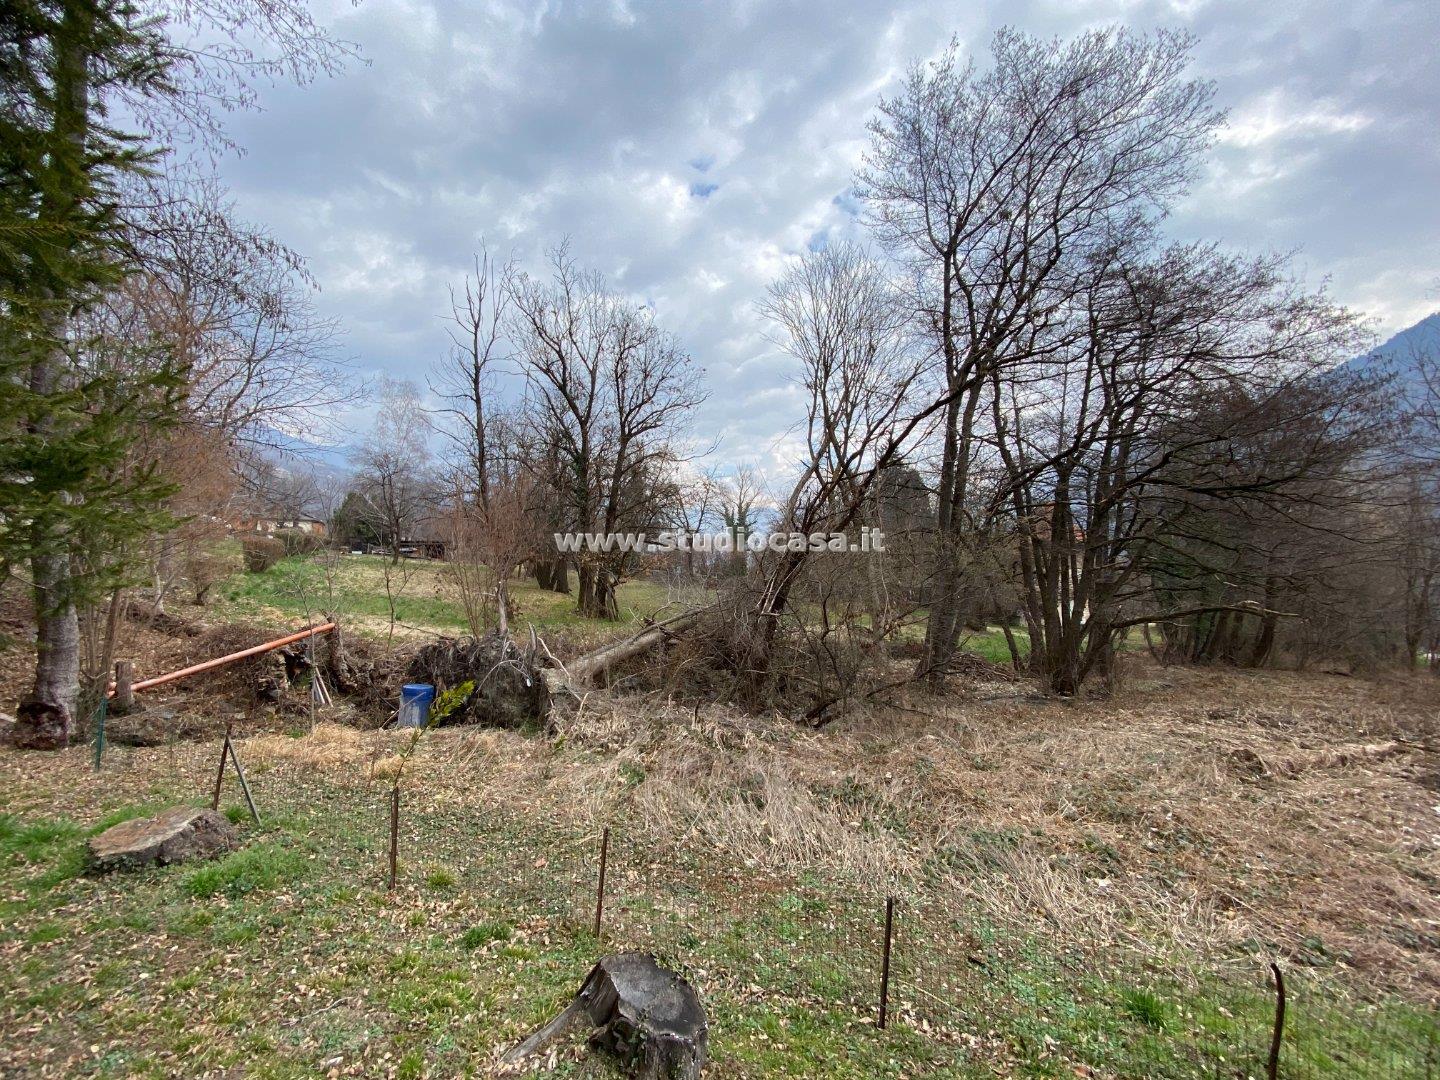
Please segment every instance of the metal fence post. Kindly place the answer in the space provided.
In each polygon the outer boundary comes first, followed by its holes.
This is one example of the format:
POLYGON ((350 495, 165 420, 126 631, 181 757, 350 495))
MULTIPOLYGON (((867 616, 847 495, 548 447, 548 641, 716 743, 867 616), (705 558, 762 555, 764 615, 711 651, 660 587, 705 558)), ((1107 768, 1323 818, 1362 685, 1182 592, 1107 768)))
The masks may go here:
POLYGON ((894 909, 894 896, 888 896, 886 903, 881 983, 878 1022, 879 1029, 886 1030, 888 1019, 888 998, 890 978, 894 909))
POLYGON ((598 939, 601 933, 606 881, 610 829, 606 827, 603 831, 597 889, 594 925, 594 935, 598 939))
POLYGON ((1277 1080, 1286 1011, 1286 990, 1283 975, 1278 965, 1272 961, 1270 967, 1274 978, 1276 993, 1276 1005, 1272 1036, 1267 1063, 1267 1080, 1277 1080))

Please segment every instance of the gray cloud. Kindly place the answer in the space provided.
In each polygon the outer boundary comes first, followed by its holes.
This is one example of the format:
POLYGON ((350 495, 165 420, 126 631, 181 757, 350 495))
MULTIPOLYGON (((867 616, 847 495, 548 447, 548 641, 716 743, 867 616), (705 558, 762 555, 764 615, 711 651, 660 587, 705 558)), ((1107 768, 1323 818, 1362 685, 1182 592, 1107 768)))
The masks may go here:
POLYGON ((1439 139, 1440 91, 1433 44, 1440 36, 1440 7, 1431 3, 1224 3, 1093 0, 1082 4, 804 3, 475 3, 375 0, 357 9, 336 2, 333 26, 361 45, 371 64, 323 84, 268 93, 265 112, 238 118, 232 129, 250 153, 223 166, 244 210, 310 257, 324 289, 320 303, 347 327, 349 347, 364 368, 419 379, 444 347, 445 287, 462 276, 478 237, 536 267, 547 247, 569 236, 576 256, 655 309, 707 372, 713 396, 695 427, 720 434, 725 459, 767 461, 797 413, 789 363, 767 341, 754 305, 786 259, 816 240, 856 231, 849 181, 865 145, 865 119, 912 59, 936 53, 952 34, 982 55, 990 33, 1004 21, 1035 33, 1064 35, 1119 19, 1137 27, 1183 26, 1197 33, 1196 74, 1215 79, 1233 120, 1202 183, 1172 222, 1176 235, 1213 237, 1238 248, 1298 249, 1308 280, 1331 276, 1336 297, 1374 316, 1381 331, 1398 330, 1433 308, 1440 269, 1439 139))

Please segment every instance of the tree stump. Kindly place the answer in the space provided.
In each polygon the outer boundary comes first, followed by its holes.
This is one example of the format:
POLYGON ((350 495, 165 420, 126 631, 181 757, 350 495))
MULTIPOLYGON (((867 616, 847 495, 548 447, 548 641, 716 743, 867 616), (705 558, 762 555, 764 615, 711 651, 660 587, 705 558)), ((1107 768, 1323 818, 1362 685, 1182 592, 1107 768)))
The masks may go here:
POLYGON ((240 836, 235 827, 223 816, 213 810, 181 806, 171 808, 154 817, 129 820, 112 827, 88 841, 88 872, 97 873, 216 857, 240 847, 240 836))
POLYGON ((702 1004, 693 988, 679 976, 659 966, 651 955, 625 952, 604 957, 589 972, 574 1000, 556 1017, 508 1053, 504 1061, 512 1065, 543 1049, 586 1017, 593 1028, 589 1043, 618 1057, 629 1074, 639 1080, 698 1080, 707 1058, 708 1021, 702 1004))

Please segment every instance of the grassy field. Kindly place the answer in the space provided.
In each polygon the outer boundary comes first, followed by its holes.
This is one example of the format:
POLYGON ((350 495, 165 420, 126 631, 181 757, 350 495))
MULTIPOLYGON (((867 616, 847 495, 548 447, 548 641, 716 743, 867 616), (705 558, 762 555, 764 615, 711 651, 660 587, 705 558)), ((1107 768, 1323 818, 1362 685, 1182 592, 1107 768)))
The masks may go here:
MULTIPOLYGON (((238 572, 216 587, 215 618, 284 623, 307 619, 324 610, 338 610, 356 628, 375 637, 389 633, 389 610, 384 584, 385 557, 341 555, 328 581, 324 564, 309 557, 289 557, 262 573, 238 572)), ((517 578, 510 584, 519 629, 531 624, 543 635, 559 634, 578 642, 598 641, 622 631, 626 625, 667 608, 705 601, 706 593, 697 589, 673 589, 648 580, 627 581, 616 592, 621 614, 620 625, 589 620, 577 614, 574 597, 541 589, 531 579, 517 578)), ((443 563, 409 559, 397 573, 396 601, 397 637, 463 633, 468 626, 460 596, 443 563)), ((1012 658, 1001 630, 995 628, 966 635, 961 647, 996 664, 1008 665, 1012 658)), ((923 637, 923 623, 906 628, 897 639, 919 642, 923 637)), ((1028 636, 1022 628, 1014 632, 1023 654, 1028 648, 1028 636)))
MULTIPOLYGON (((260 735, 240 743, 265 819, 257 829, 233 806, 247 846, 216 863, 96 879, 81 875, 84 837, 124 817, 206 797, 219 747, 212 743, 117 751, 99 775, 82 747, 50 758, 0 749, 7 812, 0 830, 0 1075, 495 1076, 497 1055, 560 1008, 601 952, 647 947, 692 978, 710 1009, 715 1077, 1210 1077, 1201 1050, 1224 1048, 1224 1075, 1261 1075, 1271 1006, 1259 958, 1281 955, 1293 980, 1286 1077, 1424 1077, 1435 1027, 1422 1002, 1436 975, 1424 938, 1427 853, 1402 840, 1424 826, 1432 799, 1410 776, 1426 755, 1260 783, 1223 765, 1242 746, 1273 762, 1417 713, 1407 686, 1175 673, 1145 675, 1122 704, 974 703, 925 721, 878 714, 820 735, 711 707, 697 714, 632 697, 599 698, 551 738, 451 729, 428 735, 405 777, 400 889, 383 891, 386 789, 400 738, 325 725, 311 736, 260 735), (884 893, 900 897, 890 1030, 874 1028, 884 893), (597 841, 602 826, 614 828, 604 940, 591 935, 597 841), (1340 999, 1385 983, 1410 988, 1374 1007, 1340 999), (1294 905, 1295 880, 1307 882, 1304 907, 1294 905)), ((616 1076, 574 1043, 547 1064, 555 1076, 616 1076)))
MULTIPOLYGON (((303 556, 285 558, 263 573, 237 573, 217 587, 216 617, 257 621, 295 621, 325 610, 337 610, 355 627, 373 635, 388 633, 389 607, 384 580, 387 560, 383 556, 341 555, 331 575, 321 561, 303 556)), ((461 596, 444 563, 425 560, 404 560, 393 572, 398 637, 435 633, 454 634, 468 628, 461 596)), ((581 638, 614 634, 615 625, 582 618, 576 611, 575 597, 541 589, 530 579, 515 579, 510 586, 518 630, 530 624, 543 634, 558 633, 581 638)), ((690 598, 645 580, 623 583, 616 593, 623 625, 690 598)))

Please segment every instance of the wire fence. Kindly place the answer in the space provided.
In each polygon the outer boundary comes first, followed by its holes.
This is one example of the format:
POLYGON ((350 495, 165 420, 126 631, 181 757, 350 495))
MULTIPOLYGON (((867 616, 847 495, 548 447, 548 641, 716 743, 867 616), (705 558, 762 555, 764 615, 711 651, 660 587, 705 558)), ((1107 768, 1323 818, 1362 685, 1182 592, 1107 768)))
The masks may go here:
MULTIPOLYGON (((539 838, 543 854, 515 853, 520 858, 544 861, 543 873, 505 873, 506 850, 490 851, 488 877, 507 882, 499 899, 516 923, 539 919, 599 935, 600 952, 645 950, 693 979, 708 999, 770 1002, 800 1023, 822 1014, 878 1025, 884 995, 887 1024, 907 1029, 926 1042, 931 1059, 1006 1070, 1021 1065, 1062 1076, 1357 1078, 1440 1080, 1440 1027, 1434 1007, 1395 997, 1347 994, 1323 974, 1284 967, 1284 1012, 1279 1016, 1275 974, 1265 960, 1177 970, 1120 950, 1107 951, 987 925, 973 911, 953 909, 923 888, 899 896, 869 887, 840 890, 819 879, 773 879, 749 869, 742 877, 719 874, 704 853, 678 845, 659 857, 617 827, 577 844, 572 837, 539 838), (886 903, 893 910, 888 969, 886 961, 886 903)), ((427 823, 417 821, 404 839, 423 851, 427 823)))
MULTIPOLYGON (((981 911, 917 883, 841 884, 820 874, 773 875, 758 867, 722 868, 712 850, 673 840, 659 852, 618 825, 587 837, 527 816, 522 809, 401 800, 393 834, 389 785, 377 784, 334 794, 344 813, 374 823, 374 883, 386 887, 392 834, 401 888, 411 887, 427 868, 450 868, 462 887, 483 893, 506 924, 597 935, 594 953, 644 950, 689 977, 707 1000, 720 1006, 764 1002, 793 1024, 880 1025, 883 996, 886 1025, 915 1037, 908 1045, 932 1064, 1041 1075, 1154 1078, 1377 1078, 1383 1080, 1440 1080, 1440 1020, 1434 1005, 1348 986, 1324 971, 1283 964, 1284 1005, 1268 958, 1177 968, 1139 950, 1063 939, 1038 920, 1033 928, 991 924, 981 911)), ((256 797, 300 818, 337 812, 316 804, 317 787, 297 784, 301 769, 266 769, 256 797)))

